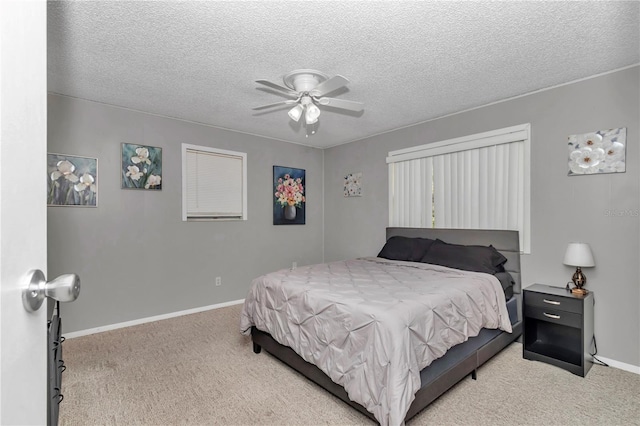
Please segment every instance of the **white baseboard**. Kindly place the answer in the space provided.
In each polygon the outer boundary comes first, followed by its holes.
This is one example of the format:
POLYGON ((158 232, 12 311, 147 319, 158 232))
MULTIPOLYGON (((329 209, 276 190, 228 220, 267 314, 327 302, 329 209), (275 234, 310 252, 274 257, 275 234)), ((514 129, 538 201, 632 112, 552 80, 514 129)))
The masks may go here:
POLYGON ((637 366, 630 364, 625 363, 597 355, 597 358, 611 367, 619 369, 640 375, 640 366, 637 366))
POLYGON ((232 301, 222 303, 175 312, 130 321, 114 324, 83 330, 67 333, 63 333, 65 338, 69 339, 103 332, 132 326, 176 317, 230 306, 244 303, 244 299, 232 301))

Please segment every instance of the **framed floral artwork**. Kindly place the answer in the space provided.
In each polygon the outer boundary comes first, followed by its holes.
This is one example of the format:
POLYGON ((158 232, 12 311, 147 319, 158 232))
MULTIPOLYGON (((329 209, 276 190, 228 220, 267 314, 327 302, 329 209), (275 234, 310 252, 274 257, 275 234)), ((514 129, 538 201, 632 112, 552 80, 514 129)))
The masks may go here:
POLYGON ((584 134, 572 135, 568 137, 568 148, 569 156, 568 163, 569 169, 568 176, 613 173, 621 173, 626 171, 626 128, 614 128, 616 129, 603 130, 584 134))
POLYGON ((47 205, 52 206, 67 206, 90 207, 97 207, 98 187, 98 162, 97 158, 84 157, 62 154, 52 153, 47 153, 47 205))
POLYGON ((305 224, 306 189, 305 170, 293 168, 277 166, 273 166, 273 225, 296 225, 305 224))
POLYGON ((122 143, 121 170, 121 175, 122 189, 162 190, 162 148, 134 144, 122 143))
POLYGON ((362 173, 360 172, 358 173, 351 173, 345 176, 344 181, 344 197, 358 197, 362 196, 362 190, 361 186, 362 182, 362 173))

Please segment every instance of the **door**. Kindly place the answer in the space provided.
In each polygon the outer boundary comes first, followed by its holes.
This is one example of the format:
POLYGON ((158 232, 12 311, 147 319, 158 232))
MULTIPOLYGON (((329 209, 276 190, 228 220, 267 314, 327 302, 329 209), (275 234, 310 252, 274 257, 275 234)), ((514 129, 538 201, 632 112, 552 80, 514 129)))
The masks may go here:
POLYGON ((47 417, 46 306, 33 313, 26 312, 22 302, 23 277, 31 268, 46 271, 47 258, 46 237, 46 187, 44 181, 46 170, 46 88, 46 1, 29 1, 1 0, 0 5, 0 425, 45 425, 47 417))

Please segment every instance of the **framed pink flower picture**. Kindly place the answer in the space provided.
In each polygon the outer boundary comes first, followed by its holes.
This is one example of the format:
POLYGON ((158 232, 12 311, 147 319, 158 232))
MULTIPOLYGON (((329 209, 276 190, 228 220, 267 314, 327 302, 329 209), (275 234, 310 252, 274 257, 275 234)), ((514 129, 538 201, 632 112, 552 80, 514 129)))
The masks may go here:
POLYGON ((273 225, 304 225, 305 221, 306 191, 305 170, 293 168, 277 166, 273 166, 273 225))

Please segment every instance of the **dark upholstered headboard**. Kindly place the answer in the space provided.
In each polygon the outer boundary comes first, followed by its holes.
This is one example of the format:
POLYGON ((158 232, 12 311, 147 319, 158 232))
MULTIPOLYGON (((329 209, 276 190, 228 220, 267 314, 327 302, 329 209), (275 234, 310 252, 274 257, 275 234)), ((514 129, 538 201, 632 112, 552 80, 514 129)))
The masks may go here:
POLYGON ((511 274, 515 282, 513 289, 515 293, 521 293, 521 275, 520 260, 519 237, 518 231, 502 230, 481 230, 459 229, 414 228, 407 228, 391 227, 386 229, 386 239, 396 236, 438 239, 448 243, 456 244, 492 246, 505 256, 508 259, 504 266, 507 271, 511 274))

